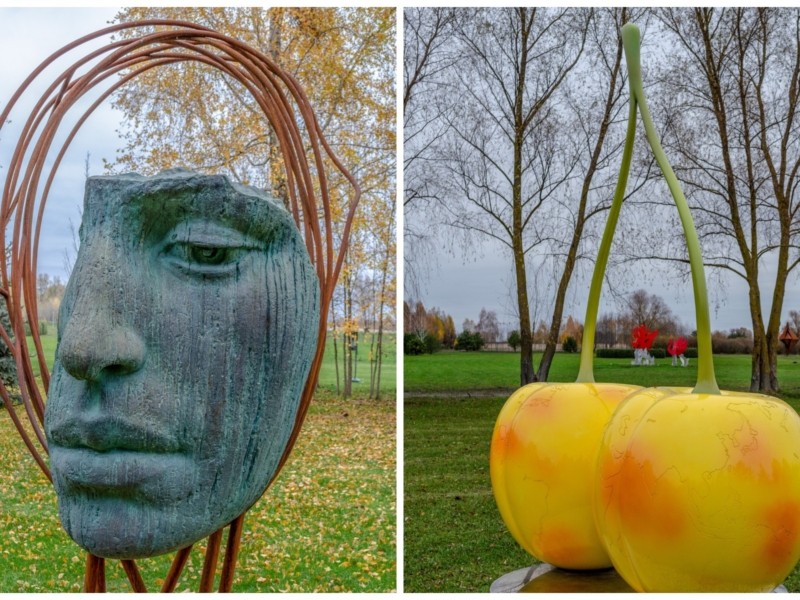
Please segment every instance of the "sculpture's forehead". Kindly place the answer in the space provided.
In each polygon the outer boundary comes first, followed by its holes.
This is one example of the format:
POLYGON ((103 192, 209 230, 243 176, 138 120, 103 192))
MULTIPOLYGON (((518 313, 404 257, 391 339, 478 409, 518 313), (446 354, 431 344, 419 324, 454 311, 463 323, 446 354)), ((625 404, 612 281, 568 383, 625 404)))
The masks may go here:
POLYGON ((222 176, 201 176, 168 178, 162 177, 147 178, 138 176, 126 177, 97 177, 87 180, 83 226, 104 225, 128 230, 140 228, 156 232, 173 226, 177 223, 189 219, 209 220, 232 227, 260 239, 273 238, 279 231, 300 235, 289 213, 272 198, 240 186, 235 187, 222 176))

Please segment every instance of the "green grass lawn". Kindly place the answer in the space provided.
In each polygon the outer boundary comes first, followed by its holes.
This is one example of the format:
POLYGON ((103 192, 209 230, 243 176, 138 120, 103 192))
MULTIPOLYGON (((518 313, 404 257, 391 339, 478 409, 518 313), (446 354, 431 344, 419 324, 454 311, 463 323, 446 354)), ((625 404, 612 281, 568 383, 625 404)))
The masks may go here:
MULTIPOLYGON (((389 592, 396 589, 395 450, 396 425, 394 403, 360 400, 345 401, 327 397, 313 403, 296 447, 275 484, 247 514, 234 586, 235 592, 362 592, 389 592)), ((28 455, 5 410, 0 410, 0 499, 0 592, 80 592, 85 556, 59 526, 54 491, 28 455)), ((138 561, 149 590, 158 590, 168 569, 171 555, 138 561)), ((202 565, 202 543, 188 564, 178 591, 197 591, 202 565)), ((121 592, 130 590, 118 561, 109 561, 107 590, 121 592)))
MULTIPOLYGON (((491 490, 488 459, 490 441, 495 420, 510 391, 517 387, 519 355, 495 353, 442 353, 430 356, 405 357, 405 389, 410 392, 404 402, 404 589, 409 592, 487 592, 492 581, 506 573, 532 564, 536 561, 519 547, 508 532, 498 513, 491 490), (490 395, 469 395, 475 390, 486 390, 490 395)), ((671 367, 666 359, 653 367, 632 367, 629 360, 601 359, 596 361, 595 376, 598 381, 615 381, 650 386, 692 386, 696 377, 695 360, 689 368, 671 367)), ((735 390, 747 390, 750 370, 749 356, 721 356, 714 359, 720 387, 735 390)), ((800 366, 796 357, 780 358, 779 371, 783 397, 797 410, 800 405, 800 366)), ((574 381, 578 367, 578 355, 557 354, 551 372, 551 381, 574 381)), ((785 583, 789 591, 800 592, 800 570, 796 567, 785 583)))
POLYGON ((443 398, 405 400, 404 436, 404 590, 408 592, 488 592, 490 583, 502 574, 531 564, 532 560, 516 543, 508 532, 496 509, 489 481, 488 448, 494 419, 504 399, 443 398), (486 423, 490 424, 487 438, 486 423))
MULTIPOLYGON (((366 334, 361 336, 356 357, 354 377, 360 380, 352 383, 354 395, 368 395, 370 387, 370 370, 372 361, 377 349, 374 343, 373 334, 366 334)), ((386 399, 394 400, 396 388, 397 367, 395 333, 383 335, 382 354, 382 363, 380 379, 381 396, 386 399)), ((320 370, 319 387, 325 390, 335 393, 337 380, 334 359, 333 339, 329 333, 327 340, 323 363, 320 370)), ((343 385, 342 358, 342 343, 340 338, 337 348, 340 373, 339 378, 340 386, 343 385)))
MULTIPOLYGON (((519 354, 486 352, 472 353, 450 351, 430 355, 404 357, 404 388, 410 392, 449 392, 480 390, 504 390, 511 391, 519 386, 519 354)), ((654 386, 694 386, 697 374, 697 361, 693 358, 687 368, 672 367, 670 359, 657 360, 653 367, 639 367, 631 365, 629 359, 595 359, 594 373, 597 382, 615 382, 654 386)), ((716 375, 720 388, 745 391, 749 389, 750 371, 750 355, 721 355, 714 358, 716 375)), ((778 371, 782 398, 800 408, 800 356, 779 356, 778 371)), ((550 370, 549 382, 573 382, 578 374, 579 355, 557 353, 550 370)), ((534 358, 538 366, 538 355, 534 358)))
MULTIPOLYGON (((382 382, 383 400, 365 400, 368 389, 369 351, 359 355, 359 376, 364 368, 365 389, 354 385, 354 398, 346 401, 334 397, 335 378, 332 360, 326 353, 318 398, 313 401, 295 449, 276 482, 246 516, 234 587, 235 592, 390 592, 396 589, 396 436, 394 334, 386 339, 382 382)), ((28 454, 5 409, 0 410, 0 537, 0 592, 80 592, 85 556, 60 527, 54 491, 28 454)), ((149 590, 158 590, 168 569, 171 555, 138 561, 149 590)), ((187 566, 178 591, 197 590, 202 569, 203 544, 199 544, 187 566)), ((107 574, 109 591, 124 592, 130 590, 123 572, 116 561, 110 561, 107 574)), ((42 336, 43 350, 51 366, 55 351, 56 335, 42 336)))

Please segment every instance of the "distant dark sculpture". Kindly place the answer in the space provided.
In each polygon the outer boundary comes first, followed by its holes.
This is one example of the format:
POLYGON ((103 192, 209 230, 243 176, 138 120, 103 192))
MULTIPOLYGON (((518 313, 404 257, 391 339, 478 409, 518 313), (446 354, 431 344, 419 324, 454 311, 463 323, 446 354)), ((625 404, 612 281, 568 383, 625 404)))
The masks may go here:
POLYGON ((173 169, 149 178, 134 174, 88 178, 79 252, 61 309, 58 346, 45 417, 45 427, 62 523, 72 539, 94 555, 107 558, 142 558, 182 548, 214 532, 247 510, 261 495, 276 470, 287 445, 316 346, 319 317, 319 284, 303 240, 288 211, 271 196, 220 177, 173 169))
POLYGON ((785 351, 785 355, 789 356, 788 355, 797 343, 798 339, 797 335, 792 331, 788 322, 787 322, 783 330, 779 336, 779 339, 784 346, 785 351))

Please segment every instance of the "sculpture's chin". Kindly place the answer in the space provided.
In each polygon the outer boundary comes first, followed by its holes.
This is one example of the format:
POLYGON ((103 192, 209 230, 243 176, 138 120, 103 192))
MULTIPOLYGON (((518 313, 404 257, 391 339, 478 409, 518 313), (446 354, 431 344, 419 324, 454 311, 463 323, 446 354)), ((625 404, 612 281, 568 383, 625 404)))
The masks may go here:
POLYGON ((145 504, 136 499, 118 497, 63 494, 59 498, 59 512, 63 526, 72 539, 81 547, 92 554, 108 559, 136 559, 152 557, 178 550, 199 541, 229 523, 247 509, 250 503, 243 499, 221 506, 210 498, 193 496, 183 503, 161 506, 145 504))
POLYGON ((181 517, 178 510, 145 506, 134 501, 112 497, 79 499, 68 497, 59 499, 59 512, 65 530, 80 547, 97 556, 113 559, 133 559, 146 558, 163 554, 185 547, 213 532, 217 527, 208 532, 209 524, 201 519, 181 517))

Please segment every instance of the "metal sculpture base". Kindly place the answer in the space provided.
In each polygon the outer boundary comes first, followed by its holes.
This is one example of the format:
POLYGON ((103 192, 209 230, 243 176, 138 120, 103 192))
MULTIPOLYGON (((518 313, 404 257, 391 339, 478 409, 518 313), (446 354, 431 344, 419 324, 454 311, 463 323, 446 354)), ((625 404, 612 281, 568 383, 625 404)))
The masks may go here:
MULTIPOLYGON (((627 593, 635 592, 613 568, 594 571, 572 571, 560 569, 546 563, 542 563, 537 565, 520 569, 504 575, 493 582, 490 587, 491 593, 627 593)), ((773 590, 774 593, 787 593, 787 589, 782 584, 773 590)))

